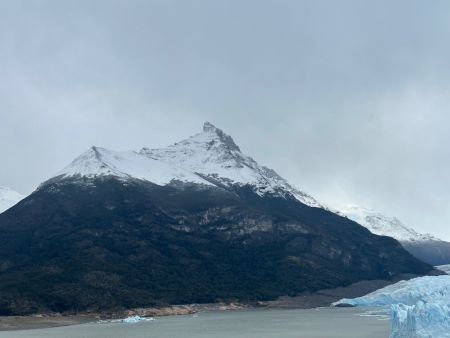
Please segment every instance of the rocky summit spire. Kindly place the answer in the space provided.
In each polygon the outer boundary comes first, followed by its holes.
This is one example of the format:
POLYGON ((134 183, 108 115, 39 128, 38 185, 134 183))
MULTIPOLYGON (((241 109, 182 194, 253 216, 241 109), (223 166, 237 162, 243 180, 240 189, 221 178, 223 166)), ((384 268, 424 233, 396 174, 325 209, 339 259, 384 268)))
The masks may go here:
POLYGON ((215 132, 217 128, 211 123, 207 121, 205 122, 204 123, 203 128, 203 132, 215 132))
POLYGON ((235 144, 234 140, 230 136, 226 134, 220 129, 215 127, 212 123, 208 122, 205 122, 203 126, 203 132, 208 133, 214 133, 218 136, 221 141, 221 142, 225 144, 229 150, 239 151, 240 153, 240 148, 235 144))

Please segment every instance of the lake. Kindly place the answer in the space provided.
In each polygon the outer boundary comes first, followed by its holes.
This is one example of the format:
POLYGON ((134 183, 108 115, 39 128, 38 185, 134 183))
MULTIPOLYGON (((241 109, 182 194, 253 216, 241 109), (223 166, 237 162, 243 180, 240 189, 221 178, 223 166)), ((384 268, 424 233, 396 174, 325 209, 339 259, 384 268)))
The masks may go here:
POLYGON ((206 312, 195 315, 159 317, 152 321, 140 322, 135 324, 115 323, 93 323, 46 329, 0 332, 0 338, 143 338, 174 338, 178 337, 189 338, 292 338, 380 338, 389 337, 390 327, 390 320, 360 315, 366 311, 360 308, 320 308, 316 309, 280 310, 250 310, 223 312, 206 312))

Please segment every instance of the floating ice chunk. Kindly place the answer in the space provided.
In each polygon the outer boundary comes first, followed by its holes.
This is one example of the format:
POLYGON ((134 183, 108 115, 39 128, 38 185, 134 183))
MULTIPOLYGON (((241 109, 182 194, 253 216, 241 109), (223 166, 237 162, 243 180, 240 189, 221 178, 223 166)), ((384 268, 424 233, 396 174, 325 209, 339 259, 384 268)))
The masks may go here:
POLYGON ((135 315, 137 316, 130 316, 122 319, 106 320, 102 320, 98 322, 101 323, 123 323, 132 324, 137 323, 143 321, 151 321, 156 320, 152 317, 142 317, 135 315))
POLYGON ((145 318, 138 316, 132 316, 125 318, 121 320, 121 322, 126 323, 136 323, 142 321, 146 321, 154 319, 152 318, 145 318))

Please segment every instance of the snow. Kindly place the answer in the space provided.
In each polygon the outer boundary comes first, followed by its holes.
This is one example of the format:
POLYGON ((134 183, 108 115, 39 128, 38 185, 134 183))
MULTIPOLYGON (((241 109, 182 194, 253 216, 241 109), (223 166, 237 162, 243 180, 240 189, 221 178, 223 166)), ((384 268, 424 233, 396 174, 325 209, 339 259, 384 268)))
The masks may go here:
POLYGON ((394 238, 401 242, 427 241, 440 240, 429 234, 422 234, 417 232, 413 229, 407 227, 399 220, 395 217, 390 217, 371 209, 355 205, 351 205, 340 209, 337 213, 350 219, 362 225, 375 234, 380 235, 389 236, 394 238))
POLYGON ((337 302, 332 305, 347 304, 355 306, 366 306, 391 307, 391 317, 392 325, 391 338, 441 338, 450 337, 450 275, 445 275, 441 276, 427 276, 399 282, 371 293, 365 296, 352 299, 343 299, 337 302))
POLYGON ((165 185, 174 180, 210 185, 210 183, 196 174, 173 165, 154 159, 147 157, 132 151, 113 151, 97 147, 93 147, 86 152, 78 157, 68 166, 56 176, 61 175, 65 177, 78 176, 90 177, 91 178, 101 176, 111 175, 125 179, 132 178, 147 180, 159 185, 165 185))
POLYGON ((0 186, 0 213, 2 213, 16 204, 21 200, 27 196, 23 195, 11 189, 12 188, 4 187, 0 186))
POLYGON ((211 124, 206 121, 202 132, 165 148, 155 149, 144 148, 138 152, 132 151, 114 151, 97 147, 93 147, 77 158, 57 175, 64 177, 94 177, 110 175, 124 179, 135 178, 150 181, 159 185, 165 185, 175 180, 200 184, 223 186, 227 187, 251 185, 259 195, 292 196, 301 202, 310 206, 323 207, 315 199, 292 186, 274 171, 258 164, 250 157, 243 154, 232 138, 211 124))

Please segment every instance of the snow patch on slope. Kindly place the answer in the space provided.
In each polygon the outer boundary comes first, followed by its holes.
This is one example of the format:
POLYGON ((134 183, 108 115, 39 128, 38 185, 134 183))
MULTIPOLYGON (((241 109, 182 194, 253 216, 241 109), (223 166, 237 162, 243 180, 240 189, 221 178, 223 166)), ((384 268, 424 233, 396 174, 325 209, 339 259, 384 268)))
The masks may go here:
POLYGON ((422 234, 417 232, 413 229, 406 227, 401 221, 394 217, 387 216, 372 209, 362 207, 355 205, 351 205, 339 210, 337 213, 350 219, 362 225, 375 234, 380 235, 389 236, 394 238, 401 242, 428 241, 439 240, 430 234, 422 234))
POLYGON ((7 187, 4 187, 0 186, 0 213, 2 213, 16 204, 21 200, 27 196, 25 196, 7 187))

